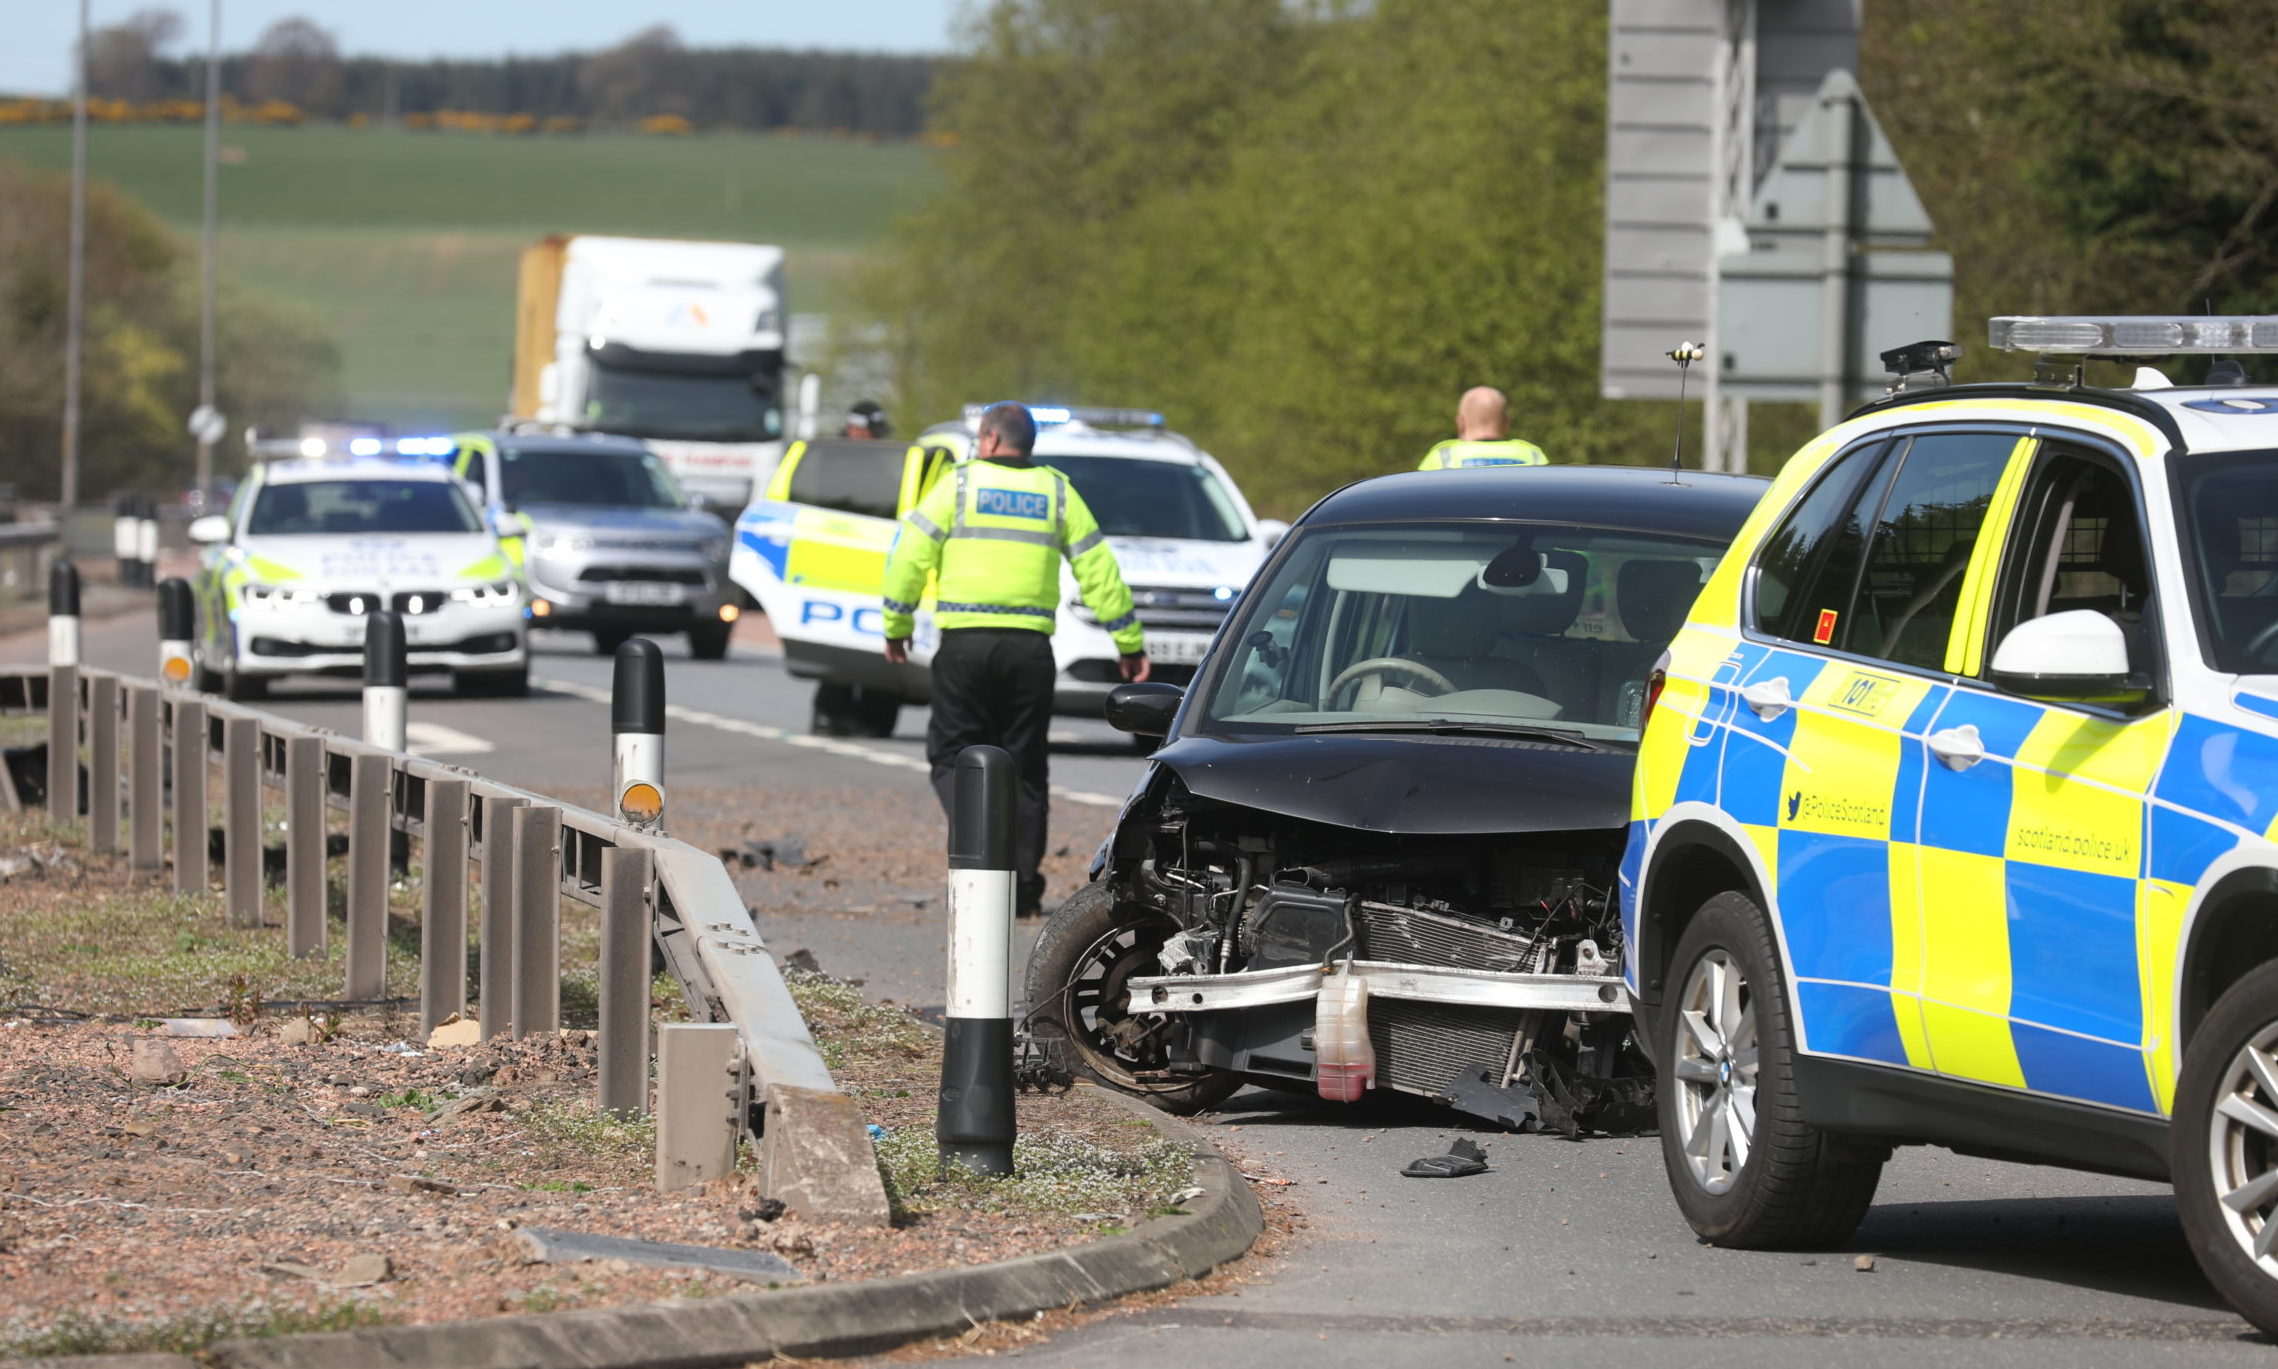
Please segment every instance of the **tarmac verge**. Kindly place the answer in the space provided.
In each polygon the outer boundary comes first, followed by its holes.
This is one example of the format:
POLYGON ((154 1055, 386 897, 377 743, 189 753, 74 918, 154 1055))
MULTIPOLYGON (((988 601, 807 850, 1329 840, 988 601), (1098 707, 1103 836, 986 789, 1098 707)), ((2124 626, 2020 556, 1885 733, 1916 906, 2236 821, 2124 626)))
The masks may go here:
MULTIPOLYGON (((1159 1289, 1202 1274, 1245 1253, 1263 1231, 1263 1211, 1233 1165, 1190 1126, 1133 1102, 1168 1137, 1194 1147, 1198 1195, 1182 1214, 1151 1218, 1129 1232, 1072 1247, 988 1264, 878 1279, 646 1305, 220 1342, 205 1351, 204 1362, 228 1369, 355 1369, 446 1364, 461 1369, 701 1369, 778 1357, 826 1357, 871 1353, 984 1323, 1159 1289)), ((172 1355, 35 1360, 74 1369, 196 1369, 197 1362, 172 1355)))

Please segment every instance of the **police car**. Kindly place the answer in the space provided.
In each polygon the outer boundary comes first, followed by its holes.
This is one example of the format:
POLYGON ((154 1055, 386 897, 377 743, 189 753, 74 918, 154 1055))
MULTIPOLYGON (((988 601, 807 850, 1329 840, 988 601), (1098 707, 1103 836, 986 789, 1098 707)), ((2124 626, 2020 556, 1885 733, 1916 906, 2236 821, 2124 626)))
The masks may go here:
MULTIPOLYGON (((793 445, 764 493, 739 519, 729 574, 761 603, 783 644, 786 666, 794 676, 818 681, 812 727, 823 733, 888 736, 903 702, 924 703, 931 692, 926 668, 937 640, 929 599, 918 610, 910 663, 897 667, 884 662, 880 585, 898 521, 945 469, 970 458, 981 405, 971 405, 961 421, 929 428, 910 445, 854 439, 815 439, 793 445)), ((1144 627, 1155 679, 1190 681, 1220 623, 1286 524, 1258 519, 1219 463, 1146 411, 1031 406, 1039 431, 1033 459, 1065 473, 1105 531, 1144 627)), ((1097 717, 1120 677, 1113 641, 1084 606, 1064 566, 1064 598, 1054 637, 1058 711, 1097 717)))
POLYGON ((2278 352, 2278 318, 2015 318, 1992 321, 1993 346, 2043 354, 2036 384, 1945 386, 1950 344, 1898 349, 1896 392, 1813 440, 1792 459, 1706 584, 1670 648, 1640 756, 1622 882, 1627 980, 1654 1037, 1666 1170, 1683 1213, 1708 1241, 1743 1247, 1815 1246, 1845 1239, 1867 1210, 1890 1145, 1933 1142, 1959 1151, 2173 1181, 2193 1250, 2216 1287, 2256 1325, 2278 1331, 2278 609, 2278 388, 2250 384, 2234 354, 2278 352), (2083 384, 2090 360, 2171 355, 2176 379, 2144 365, 2124 389, 2083 384))
MULTIPOLYGON (((354 674, 362 670, 366 615, 384 608, 403 614, 412 671, 450 670, 461 692, 518 695, 528 692, 522 588, 497 542, 448 468, 432 460, 338 452, 314 438, 286 445, 284 457, 262 450, 226 511, 194 520, 188 534, 203 550, 194 586, 199 608, 199 637, 193 649, 200 687, 238 699, 259 698, 274 678, 299 673, 354 674)), ((355 447, 379 451, 378 439, 357 439, 355 447)))

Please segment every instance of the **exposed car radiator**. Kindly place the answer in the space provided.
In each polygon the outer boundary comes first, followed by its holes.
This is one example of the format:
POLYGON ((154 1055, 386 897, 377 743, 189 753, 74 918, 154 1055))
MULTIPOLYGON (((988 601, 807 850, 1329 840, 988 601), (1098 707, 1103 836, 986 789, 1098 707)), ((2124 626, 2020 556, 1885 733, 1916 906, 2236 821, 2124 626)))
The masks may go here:
POLYGON ((1370 960, 1520 973, 1533 968, 1534 938, 1465 919, 1383 903, 1363 901, 1359 910, 1361 953, 1370 960))
POLYGON ((1447 1005, 1374 997, 1369 1002, 1369 1033, 1376 1056, 1376 1076, 1379 1086, 1437 1096, 1445 1091, 1461 1071, 1485 1064, 1501 1072, 1525 1011, 1447 1005))

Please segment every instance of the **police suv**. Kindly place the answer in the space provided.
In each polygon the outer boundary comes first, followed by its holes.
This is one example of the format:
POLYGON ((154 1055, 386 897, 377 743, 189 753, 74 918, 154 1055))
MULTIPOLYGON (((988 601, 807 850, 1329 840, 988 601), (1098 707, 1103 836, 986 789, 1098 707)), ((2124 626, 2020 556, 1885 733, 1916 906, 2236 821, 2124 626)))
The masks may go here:
POLYGON ((189 537, 203 548, 195 584, 200 632, 193 651, 199 686, 238 699, 259 698, 274 678, 299 673, 354 674, 362 670, 366 614, 388 608, 404 615, 410 670, 451 672, 460 692, 522 695, 528 679, 522 590, 501 548, 448 468, 429 458, 363 455, 360 448, 379 450, 378 439, 356 439, 355 449, 336 453, 322 439, 288 442, 283 456, 263 449, 225 512, 196 519, 189 537))
POLYGON ((1666 1169, 1684 1215, 1708 1241, 1749 1248, 1824 1244, 1844 1239, 1865 1214, 1890 1145, 1933 1142, 1959 1151, 2173 1181, 2193 1250, 2216 1287, 2254 1323, 2278 1331, 2278 480, 2278 388, 2250 383, 2235 354, 2278 352, 2278 318, 2011 317, 1991 322, 1994 347, 2044 354, 2035 384, 1945 386, 1950 344, 1922 344, 1884 355, 1901 377, 1893 394, 1811 441, 1789 463, 1707 583, 1669 650, 1639 758, 1622 884, 1627 979, 1654 1041, 1666 1169), (2161 356, 2186 380, 2143 365, 2123 389, 2084 385, 2087 363, 2161 356))
MULTIPOLYGON (((764 493, 738 521, 729 574, 759 601, 783 643, 786 666, 795 677, 817 680, 813 730, 844 735, 889 735, 902 703, 924 703, 930 694, 927 666, 937 642, 930 597, 919 606, 909 665, 885 663, 880 587, 898 521, 945 470, 970 458, 982 405, 970 405, 961 421, 929 428, 910 444, 848 439, 814 439, 793 445, 764 493)), ((1066 474, 1106 533, 1142 623, 1155 679, 1190 680, 1219 625, 1286 524, 1258 518, 1217 461, 1146 411, 1030 406, 1039 427, 1034 459, 1066 474)), ((1063 566, 1064 597, 1054 636, 1057 710, 1096 717, 1120 678, 1114 642, 1088 611, 1063 566)))

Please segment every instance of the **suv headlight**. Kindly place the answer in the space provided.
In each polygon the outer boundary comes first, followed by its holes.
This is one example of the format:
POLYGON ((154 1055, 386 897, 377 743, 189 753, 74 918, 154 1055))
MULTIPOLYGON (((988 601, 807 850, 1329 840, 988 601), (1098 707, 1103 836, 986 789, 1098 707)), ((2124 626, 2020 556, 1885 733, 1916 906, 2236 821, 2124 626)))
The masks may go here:
POLYGON ((532 539, 536 549, 542 552, 570 552, 590 550, 595 545, 591 537, 554 534, 543 534, 532 539))
POLYGON ((451 591, 450 598, 455 602, 484 606, 507 604, 516 600, 518 596, 518 587, 515 581, 507 579, 476 585, 464 586, 451 591))

